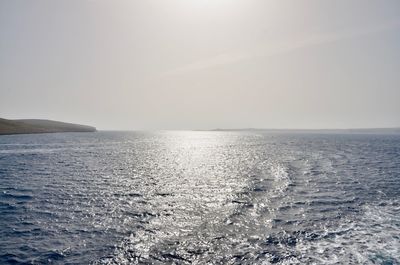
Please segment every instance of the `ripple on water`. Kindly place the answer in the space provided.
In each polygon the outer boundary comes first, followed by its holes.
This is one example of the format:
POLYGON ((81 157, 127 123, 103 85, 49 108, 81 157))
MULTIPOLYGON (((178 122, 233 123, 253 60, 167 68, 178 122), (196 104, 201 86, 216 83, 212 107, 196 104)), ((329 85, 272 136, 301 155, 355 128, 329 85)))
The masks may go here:
POLYGON ((400 205, 398 200, 400 193, 400 141, 399 137, 343 135, 279 135, 245 132, 181 132, 135 133, 99 132, 94 135, 74 134, 20 136, 0 138, 0 264, 46 263, 63 264, 133 264, 138 263, 153 264, 399 264, 400 205))

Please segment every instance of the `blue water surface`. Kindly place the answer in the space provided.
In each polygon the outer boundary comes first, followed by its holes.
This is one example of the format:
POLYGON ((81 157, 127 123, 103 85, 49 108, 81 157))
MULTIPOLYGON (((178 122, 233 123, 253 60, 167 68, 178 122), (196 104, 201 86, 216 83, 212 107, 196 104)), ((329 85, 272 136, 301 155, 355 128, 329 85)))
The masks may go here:
POLYGON ((182 131, 178 132, 118 132, 72 133, 0 136, 0 264, 263 264, 400 264, 400 135, 276 134, 257 132, 210 132, 182 131))

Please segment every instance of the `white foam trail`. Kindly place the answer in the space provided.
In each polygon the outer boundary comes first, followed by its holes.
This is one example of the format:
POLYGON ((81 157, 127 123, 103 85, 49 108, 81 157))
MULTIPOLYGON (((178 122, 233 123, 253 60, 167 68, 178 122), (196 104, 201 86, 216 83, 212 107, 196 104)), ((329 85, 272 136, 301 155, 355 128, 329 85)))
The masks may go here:
POLYGON ((288 173, 287 168, 280 164, 272 164, 270 168, 272 175, 274 178, 275 184, 275 188, 273 197, 275 197, 280 195, 286 191, 291 183, 291 180, 288 173))
POLYGON ((400 241, 398 236, 400 233, 400 207, 398 203, 388 202, 388 203, 376 205, 375 204, 367 205, 363 207, 364 214, 355 220, 348 219, 344 221, 335 228, 326 229, 322 234, 322 238, 314 241, 300 241, 295 249, 304 256, 312 259, 311 264, 397 264, 400 260, 400 241))

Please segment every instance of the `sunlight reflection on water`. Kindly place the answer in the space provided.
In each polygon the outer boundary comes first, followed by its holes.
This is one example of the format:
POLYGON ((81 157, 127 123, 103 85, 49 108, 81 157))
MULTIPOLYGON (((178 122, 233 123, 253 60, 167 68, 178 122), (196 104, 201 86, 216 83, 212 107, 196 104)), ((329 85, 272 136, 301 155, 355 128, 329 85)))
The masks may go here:
POLYGON ((95 134, 76 134, 9 136, 0 138, 0 225, 0 263, 112 263, 174 263, 285 264, 323 263, 328 264, 396 264, 400 259, 398 234, 400 230, 399 215, 400 138, 393 136, 332 135, 279 135, 248 132, 187 132, 145 133, 100 132, 95 134))

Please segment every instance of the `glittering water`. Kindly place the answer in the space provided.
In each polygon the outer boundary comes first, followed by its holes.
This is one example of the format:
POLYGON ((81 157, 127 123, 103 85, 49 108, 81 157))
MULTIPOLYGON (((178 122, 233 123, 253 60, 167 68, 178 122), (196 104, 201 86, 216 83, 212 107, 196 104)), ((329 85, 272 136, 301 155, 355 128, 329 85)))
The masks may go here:
POLYGON ((32 263, 79 264, 166 264, 400 264, 400 136, 358 135, 307 135, 273 134, 250 132, 169 132, 147 133, 100 132, 9 136, 0 136, 0 264, 32 263))

